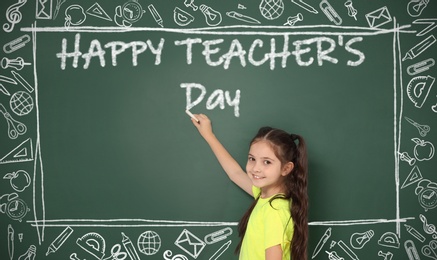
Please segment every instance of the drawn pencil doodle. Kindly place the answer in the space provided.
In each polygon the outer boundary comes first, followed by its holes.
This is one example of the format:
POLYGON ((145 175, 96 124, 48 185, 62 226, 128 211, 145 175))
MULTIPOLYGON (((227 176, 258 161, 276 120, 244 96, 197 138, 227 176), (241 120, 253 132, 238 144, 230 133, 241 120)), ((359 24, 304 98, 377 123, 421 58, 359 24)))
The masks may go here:
POLYGON ((73 4, 66 8, 65 13, 65 21, 64 26, 67 28, 71 27, 69 26, 71 25, 75 26, 80 25, 86 20, 86 15, 82 6, 75 4, 73 4))
POLYGON ((26 133, 27 129, 26 125, 14 119, 2 104, 0 102, 0 111, 3 115, 6 120, 8 127, 8 137, 11 139, 15 139, 20 135, 22 135, 26 133))
POLYGON ((426 238, 417 230, 413 227, 406 224, 404 224, 405 227, 408 233, 412 235, 412 236, 418 240, 423 243, 424 241, 425 243, 426 238))
POLYGON ((368 230, 368 231, 360 233, 354 233, 350 238, 350 245, 355 249, 362 249, 371 239, 374 235, 374 231, 372 230, 368 230))
POLYGON ((52 19, 52 7, 53 5, 52 0, 37 0, 36 3, 36 9, 35 18, 38 19, 52 19))
POLYGON ((74 230, 69 226, 67 226, 50 244, 46 253, 46 256, 50 255, 48 254, 54 253, 63 245, 73 232, 74 230))
POLYGON ((253 24, 261 24, 261 22, 254 18, 246 15, 244 15, 235 11, 229 11, 231 12, 226 12, 226 15, 231 18, 248 23, 253 24))
POLYGON ((417 17, 421 15, 423 11, 427 6, 429 2, 429 0, 410 0, 408 4, 407 5, 407 10, 408 14, 412 17, 417 17))
POLYGON ((136 249, 131 240, 125 233, 121 232, 122 238, 122 243, 125 249, 131 260, 140 260, 140 258, 138 254, 136 249))
POLYGON ((232 242, 232 240, 229 240, 220 247, 209 259, 210 260, 217 260, 230 246, 232 242))
POLYGON ((314 14, 318 14, 318 11, 312 6, 302 0, 291 0, 291 2, 304 9, 305 10, 314 14))
POLYGON ((17 82, 18 82, 30 93, 31 93, 35 90, 34 89, 18 72, 12 71, 11 72, 12 74, 17 82))
POLYGON ((163 20, 161 16, 153 4, 150 4, 149 6, 148 4, 148 8, 152 16, 155 21, 160 27, 164 27, 163 24, 163 20))
POLYGON ((15 248, 15 243, 14 239, 15 235, 15 231, 11 224, 9 224, 8 227, 8 237, 7 235, 8 243, 8 254, 10 259, 12 260, 14 256, 15 248))
POLYGON ((429 36, 414 46, 407 52, 402 60, 403 61, 410 59, 413 59, 420 55, 422 53, 435 43, 437 40, 434 35, 429 35, 429 36))
POLYGON ((23 58, 22 57, 18 57, 14 59, 9 59, 5 57, 4 56, 0 62, 0 66, 4 69, 12 68, 13 69, 17 70, 21 70, 27 65, 31 65, 31 63, 25 62, 23 58))
POLYGON ((199 9, 202 13, 204 15, 205 21, 209 26, 218 26, 222 21, 222 17, 221 13, 210 7, 206 5, 203 4, 199 6, 199 9))
POLYGON ((20 22, 22 18, 22 14, 19 10, 25 3, 26 5, 27 0, 18 0, 18 2, 14 4, 11 5, 6 11, 6 18, 8 22, 8 23, 3 24, 3 30, 6 32, 12 32, 16 24, 20 22))
POLYGON ((26 171, 22 170, 19 170, 14 172, 8 173, 2 178, 4 179, 8 179, 12 188, 16 191, 19 192, 23 192, 26 188, 30 186, 31 182, 31 180, 30 176, 26 171))
POLYGON ((97 3, 95 3, 89 7, 86 11, 87 14, 104 20, 111 21, 113 20, 110 17, 102 7, 96 2, 97 3))
POLYGON ((137 246, 140 252, 148 256, 157 254, 158 253, 161 246, 161 239, 158 233, 157 233, 153 231, 144 231, 138 238, 137 242, 137 246))
POLYGON ((194 21, 194 17, 190 14, 183 10, 177 7, 176 6, 173 12, 174 13, 173 18, 175 23, 180 26, 186 26, 194 21))
POLYGON ((26 45, 30 40, 30 36, 26 34, 25 34, 3 45, 3 51, 8 54, 20 49, 26 45))

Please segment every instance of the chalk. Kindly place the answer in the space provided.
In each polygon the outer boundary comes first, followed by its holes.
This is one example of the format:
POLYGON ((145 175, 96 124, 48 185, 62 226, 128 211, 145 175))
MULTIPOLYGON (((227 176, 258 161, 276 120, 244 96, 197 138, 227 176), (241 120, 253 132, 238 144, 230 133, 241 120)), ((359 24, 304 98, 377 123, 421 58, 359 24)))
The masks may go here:
POLYGON ((195 120, 196 120, 197 123, 201 122, 188 110, 185 110, 186 114, 188 115, 195 120))

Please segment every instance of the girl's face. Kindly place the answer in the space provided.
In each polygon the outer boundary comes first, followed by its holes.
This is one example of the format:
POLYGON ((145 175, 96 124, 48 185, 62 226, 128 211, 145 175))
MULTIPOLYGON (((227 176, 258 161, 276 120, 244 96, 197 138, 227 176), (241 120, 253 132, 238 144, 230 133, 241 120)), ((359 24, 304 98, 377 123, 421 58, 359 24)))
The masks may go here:
POLYGON ((264 198, 270 197, 276 194, 283 192, 283 184, 284 178, 291 170, 288 166, 282 167, 281 162, 276 156, 270 145, 265 141, 259 141, 252 144, 250 148, 246 168, 247 173, 254 186, 261 188, 261 196, 264 198))

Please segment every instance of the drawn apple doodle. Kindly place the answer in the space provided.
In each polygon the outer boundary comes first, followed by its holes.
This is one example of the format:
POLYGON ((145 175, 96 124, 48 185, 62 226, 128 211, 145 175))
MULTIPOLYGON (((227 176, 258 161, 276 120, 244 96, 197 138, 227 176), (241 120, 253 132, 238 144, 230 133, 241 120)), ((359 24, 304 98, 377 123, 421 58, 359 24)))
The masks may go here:
POLYGON ((75 4, 74 5, 70 5, 65 11, 65 27, 69 29, 70 25, 76 26, 77 25, 81 25, 86 19, 86 15, 83 8, 79 5, 75 4))
POLYGON ((414 148, 414 155, 418 161, 430 160, 434 155, 435 149, 433 145, 433 144, 428 141, 422 140, 418 138, 413 138, 412 141, 416 143, 415 147, 414 148))
POLYGON ((30 176, 29 175, 26 171, 22 170, 18 170, 18 171, 10 173, 8 173, 2 178, 4 179, 8 179, 10 180, 10 184, 13 189, 18 192, 22 192, 23 191, 28 187, 30 186, 31 180, 30 176))

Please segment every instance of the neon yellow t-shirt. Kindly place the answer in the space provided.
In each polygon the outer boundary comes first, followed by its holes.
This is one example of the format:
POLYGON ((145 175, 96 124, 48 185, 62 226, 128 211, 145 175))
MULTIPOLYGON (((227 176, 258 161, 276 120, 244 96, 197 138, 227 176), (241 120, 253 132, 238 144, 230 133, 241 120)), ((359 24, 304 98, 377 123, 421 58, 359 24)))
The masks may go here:
MULTIPOLYGON (((282 199, 274 199, 270 204, 269 200, 272 198, 259 198, 257 203, 250 216, 240 252, 239 260, 265 260, 265 250, 270 247, 281 244, 283 254, 282 260, 290 260, 290 245, 294 229, 294 224, 290 214, 290 201, 282 199)), ((255 198, 257 198, 262 191, 258 188, 253 186, 252 190, 255 198)))

